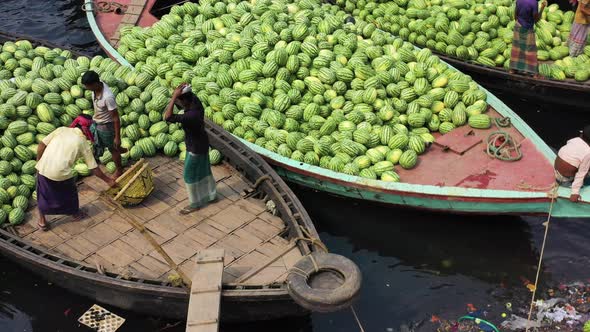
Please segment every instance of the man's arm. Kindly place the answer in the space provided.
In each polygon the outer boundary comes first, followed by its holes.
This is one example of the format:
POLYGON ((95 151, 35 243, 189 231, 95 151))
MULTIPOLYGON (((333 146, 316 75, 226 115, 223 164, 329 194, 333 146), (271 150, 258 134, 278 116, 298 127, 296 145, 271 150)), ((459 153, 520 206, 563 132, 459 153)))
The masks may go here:
POLYGON ((121 144, 120 131, 121 126, 120 125, 120 120, 117 108, 112 111, 113 115, 114 135, 114 143, 116 148, 119 149, 121 144))
MULTIPOLYGON (((540 10, 539 10, 535 13, 534 14, 534 18, 535 22, 537 22, 541 19, 542 15, 542 14, 544 10, 547 5, 547 4, 546 0, 542 2, 540 10)), ((536 10, 536 7, 535 8, 536 10)))
POLYGON ((101 167, 96 167, 92 170, 94 175, 98 177, 102 180, 110 186, 108 187, 115 187, 116 185, 116 181, 104 174, 100 168, 101 167))
POLYGON ((105 103, 108 110, 112 113, 111 115, 113 120, 114 130, 114 144, 116 149, 119 150, 120 148, 121 141, 120 134, 120 119, 116 102, 114 96, 112 97, 106 98, 105 103))
POLYGON ((41 141, 38 145, 37 152, 37 156, 36 161, 38 162, 41 158, 46 148, 46 145, 42 142, 41 141))
POLYGON ((178 116, 173 116, 173 111, 175 104, 176 99, 181 95, 182 91, 187 85, 186 83, 182 83, 175 89, 173 93, 165 111, 163 117, 165 121, 176 122, 181 122, 181 118, 178 118, 178 116))
POLYGON ((590 154, 583 159, 583 160, 579 167, 574 179, 572 186, 570 200, 576 203, 580 198, 579 192, 583 184, 585 178, 587 174, 590 169, 590 154))
POLYGON ((166 122, 167 121, 171 118, 173 114, 173 110, 175 105, 175 98, 171 98, 164 113, 163 118, 166 122))
POLYGON ((580 8, 580 10, 584 15, 589 16, 590 16, 590 3, 585 3, 579 2, 578 6, 582 6, 580 8))
POLYGON ((81 156, 84 160, 85 164, 92 170, 93 174, 100 178, 105 182, 111 187, 113 187, 117 184, 114 180, 103 173, 96 162, 91 149, 89 145, 88 146, 85 141, 81 150, 81 156))

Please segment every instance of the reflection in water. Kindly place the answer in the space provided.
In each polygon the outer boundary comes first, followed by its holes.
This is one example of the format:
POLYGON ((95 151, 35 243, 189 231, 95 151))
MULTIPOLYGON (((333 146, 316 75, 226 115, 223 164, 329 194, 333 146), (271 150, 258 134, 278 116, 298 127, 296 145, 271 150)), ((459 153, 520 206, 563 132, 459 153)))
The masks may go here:
POLYGON ((326 198, 324 194, 298 188, 297 192, 303 199, 304 205, 312 212, 314 220, 321 220, 318 227, 322 232, 351 239, 354 251, 363 249, 376 252, 379 256, 394 257, 400 260, 400 264, 420 270, 428 270, 433 273, 445 275, 461 274, 474 277, 489 282, 496 282, 509 275, 527 275, 536 266, 537 258, 531 245, 529 225, 518 217, 476 216, 464 216, 437 214, 403 209, 385 208, 347 200, 326 198))
POLYGON ((81 9, 84 0, 1 0, 0 25, 0 32, 31 36, 43 40, 47 40, 70 49, 93 53, 100 52, 99 48, 87 22, 85 14, 81 9))
POLYGON ((22 312, 12 305, 4 302, 0 302, 0 331, 6 331, 4 332, 13 331, 29 332, 33 331, 30 318, 26 313, 22 312))

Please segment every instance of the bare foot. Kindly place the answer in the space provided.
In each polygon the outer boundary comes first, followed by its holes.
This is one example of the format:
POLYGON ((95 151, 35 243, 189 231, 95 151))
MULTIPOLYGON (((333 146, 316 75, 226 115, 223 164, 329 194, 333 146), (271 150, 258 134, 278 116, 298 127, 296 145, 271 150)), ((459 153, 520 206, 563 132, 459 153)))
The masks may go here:
POLYGON ((37 223, 37 225, 39 228, 41 230, 45 232, 49 230, 50 226, 45 221, 41 222, 41 221, 37 223))
POLYGON ((184 215, 186 215, 196 211, 200 209, 201 208, 194 208, 189 205, 179 211, 179 214, 184 215))
POLYGON ((88 216, 86 212, 82 209, 80 209, 79 212, 72 216, 73 220, 75 221, 79 221, 87 217, 88 216))

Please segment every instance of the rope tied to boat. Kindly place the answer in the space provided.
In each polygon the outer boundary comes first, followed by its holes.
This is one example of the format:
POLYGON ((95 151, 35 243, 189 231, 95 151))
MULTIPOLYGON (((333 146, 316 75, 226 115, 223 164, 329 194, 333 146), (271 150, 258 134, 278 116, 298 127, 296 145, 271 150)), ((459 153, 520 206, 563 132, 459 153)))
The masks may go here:
POLYGON ((499 127, 505 128, 510 126, 511 125, 511 121, 510 117, 499 117, 494 119, 496 125, 499 127))
POLYGON ((551 199, 551 201, 548 213, 547 221, 543 223, 545 230, 541 250, 534 284, 534 288, 532 290, 532 294, 527 321, 526 330, 525 332, 529 331, 532 314, 540 273, 547 237, 553 210, 554 204, 558 196, 557 191, 558 193, 559 184, 555 183, 551 192, 548 193, 548 195, 551 199))
MULTIPOLYGON (((294 241, 305 241, 311 243, 311 244, 316 246, 323 250, 326 253, 330 252, 329 251, 326 245, 319 239, 312 236, 311 235, 309 231, 304 227, 300 225, 298 225, 299 228, 303 234, 303 236, 301 236, 294 238, 294 241)), ((308 256, 310 255, 309 253, 308 256)))
POLYGON ((500 131, 493 132, 488 136, 487 140, 487 144, 486 153, 491 157, 504 161, 517 161, 521 159, 523 155, 520 149, 520 144, 516 142, 508 132, 500 130, 500 131))

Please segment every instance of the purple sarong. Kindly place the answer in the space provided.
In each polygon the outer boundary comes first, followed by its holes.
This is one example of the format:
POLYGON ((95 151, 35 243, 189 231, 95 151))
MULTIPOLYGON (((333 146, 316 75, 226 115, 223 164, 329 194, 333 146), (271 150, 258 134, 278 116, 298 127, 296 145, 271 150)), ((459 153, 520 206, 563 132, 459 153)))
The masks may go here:
POLYGON ((37 202, 40 212, 45 215, 72 215, 79 212, 79 202, 75 178, 73 178, 63 181, 54 181, 45 177, 40 174, 37 174, 37 202))

